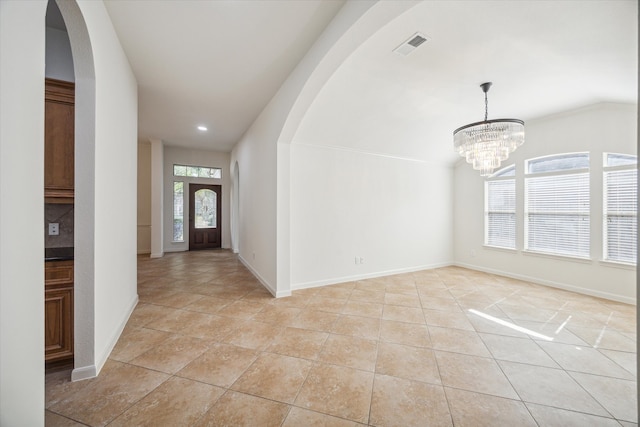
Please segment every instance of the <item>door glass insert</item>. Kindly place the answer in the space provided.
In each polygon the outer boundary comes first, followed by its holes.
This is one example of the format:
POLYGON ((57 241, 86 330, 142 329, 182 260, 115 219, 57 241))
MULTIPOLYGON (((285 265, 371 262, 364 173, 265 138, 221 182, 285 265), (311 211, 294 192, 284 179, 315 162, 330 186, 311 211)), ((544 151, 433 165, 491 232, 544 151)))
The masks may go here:
POLYGON ((195 228, 216 228, 216 218, 217 214, 216 210, 217 202, 217 196, 215 192, 209 189, 202 189, 195 192, 194 196, 195 206, 194 220, 195 224, 195 228))

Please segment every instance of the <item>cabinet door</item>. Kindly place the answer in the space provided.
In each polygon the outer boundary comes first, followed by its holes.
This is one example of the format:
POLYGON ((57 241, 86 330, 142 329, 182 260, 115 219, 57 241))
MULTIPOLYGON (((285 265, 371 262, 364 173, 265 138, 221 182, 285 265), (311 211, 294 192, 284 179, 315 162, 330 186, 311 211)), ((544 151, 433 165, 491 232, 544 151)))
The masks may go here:
POLYGON ((47 100, 45 104, 45 188, 56 190, 73 190, 74 186, 74 105, 64 102, 47 100))
POLYGON ((57 360, 72 357, 73 355, 73 344, 72 340, 73 326, 73 287, 45 291, 45 361, 57 360))
POLYGON ((45 79, 45 179, 44 183, 45 191, 45 200, 49 203, 73 203, 74 187, 74 120, 75 114, 74 83, 66 82, 50 79, 45 79))

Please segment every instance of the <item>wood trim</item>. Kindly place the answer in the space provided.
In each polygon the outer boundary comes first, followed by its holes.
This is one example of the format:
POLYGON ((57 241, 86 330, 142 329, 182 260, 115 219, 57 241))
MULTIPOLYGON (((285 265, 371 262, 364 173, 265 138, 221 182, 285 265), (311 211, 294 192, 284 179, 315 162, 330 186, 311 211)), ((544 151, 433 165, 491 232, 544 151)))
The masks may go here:
POLYGON ((64 204, 74 204, 74 190, 64 189, 56 189, 48 186, 45 190, 45 203, 64 204))
POLYGON ((48 204, 74 204, 74 198, 72 197, 63 197, 55 196, 51 197, 47 194, 45 197, 45 203, 48 204))
POLYGON ((45 78, 45 99, 51 101, 72 104, 75 102, 75 83, 58 80, 55 79, 45 78))

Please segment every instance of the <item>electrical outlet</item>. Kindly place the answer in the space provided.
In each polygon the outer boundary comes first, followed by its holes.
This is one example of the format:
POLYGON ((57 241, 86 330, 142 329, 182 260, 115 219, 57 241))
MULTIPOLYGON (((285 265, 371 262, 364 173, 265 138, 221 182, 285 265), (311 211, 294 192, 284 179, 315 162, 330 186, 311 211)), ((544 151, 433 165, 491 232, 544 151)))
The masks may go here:
POLYGON ((365 259, 364 257, 360 257, 359 259, 359 263, 362 264, 364 264, 365 260, 365 259))
POLYGON ((48 234, 51 235, 59 235, 59 223, 49 223, 48 227, 48 234))

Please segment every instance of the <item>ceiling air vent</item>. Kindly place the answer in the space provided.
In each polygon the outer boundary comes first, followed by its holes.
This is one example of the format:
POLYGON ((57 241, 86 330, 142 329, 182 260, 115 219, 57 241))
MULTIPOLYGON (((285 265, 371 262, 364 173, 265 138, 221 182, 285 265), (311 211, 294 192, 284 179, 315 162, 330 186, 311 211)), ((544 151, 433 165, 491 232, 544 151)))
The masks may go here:
POLYGON ((430 39, 426 36, 419 33, 415 33, 415 34, 396 48, 395 47, 394 52, 401 54, 405 56, 409 54, 419 46, 430 39))

